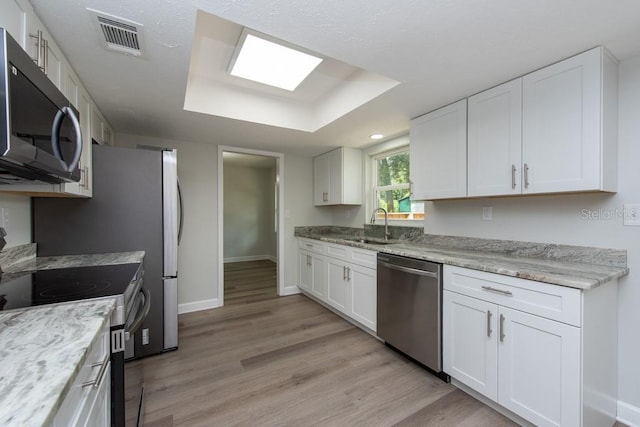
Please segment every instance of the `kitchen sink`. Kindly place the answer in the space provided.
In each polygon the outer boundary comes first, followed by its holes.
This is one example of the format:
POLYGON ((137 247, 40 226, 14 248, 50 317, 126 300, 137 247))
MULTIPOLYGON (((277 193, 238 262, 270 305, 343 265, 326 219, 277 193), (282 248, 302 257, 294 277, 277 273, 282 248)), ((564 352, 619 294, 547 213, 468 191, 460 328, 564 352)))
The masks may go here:
POLYGON ((366 238, 349 238, 344 240, 355 242, 368 244, 375 245, 385 245, 397 243, 393 241, 378 240, 374 240, 366 238))

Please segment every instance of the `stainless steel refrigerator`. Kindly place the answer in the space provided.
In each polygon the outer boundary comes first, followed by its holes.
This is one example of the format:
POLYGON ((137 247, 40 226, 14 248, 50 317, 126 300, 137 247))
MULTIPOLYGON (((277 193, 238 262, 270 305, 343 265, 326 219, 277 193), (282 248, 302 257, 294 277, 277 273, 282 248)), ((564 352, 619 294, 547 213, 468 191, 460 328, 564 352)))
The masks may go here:
POLYGON ((151 307, 148 315, 135 338, 135 357, 142 357, 177 348, 177 289, 178 283, 177 260, 177 250, 181 224, 181 204, 177 175, 177 159, 175 150, 165 149, 137 149, 93 145, 93 197, 89 199, 33 198, 33 236, 36 243, 38 256, 71 255, 144 250, 144 286, 150 293, 151 307))

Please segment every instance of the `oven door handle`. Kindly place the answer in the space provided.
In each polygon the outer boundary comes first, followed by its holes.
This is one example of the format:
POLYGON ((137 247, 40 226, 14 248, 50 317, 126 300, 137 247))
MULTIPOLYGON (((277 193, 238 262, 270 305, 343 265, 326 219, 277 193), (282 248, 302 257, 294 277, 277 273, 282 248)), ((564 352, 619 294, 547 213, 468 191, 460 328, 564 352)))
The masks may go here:
POLYGON ((132 323, 130 328, 127 330, 125 330, 125 335, 128 340, 128 336, 135 333, 141 326, 143 322, 147 316, 150 310, 151 304, 151 300, 150 293, 147 289, 143 288, 139 292, 143 294, 144 300, 144 305, 141 311, 132 323))

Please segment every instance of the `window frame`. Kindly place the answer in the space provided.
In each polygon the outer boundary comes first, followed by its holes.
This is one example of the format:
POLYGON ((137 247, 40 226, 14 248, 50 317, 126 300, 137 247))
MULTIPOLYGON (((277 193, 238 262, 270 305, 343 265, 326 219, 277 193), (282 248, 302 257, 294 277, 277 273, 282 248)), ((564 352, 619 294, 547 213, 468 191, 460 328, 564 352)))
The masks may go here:
MULTIPOLYGON (((389 191, 401 189, 406 189, 411 195, 411 183, 410 176, 407 183, 378 186, 378 161, 381 159, 404 153, 409 154, 409 160, 411 163, 410 150, 410 145, 403 145, 394 148, 373 153, 370 154, 370 165, 372 169, 371 178, 372 179, 370 188, 371 192, 370 202, 371 204, 371 211, 378 208, 378 192, 385 191, 389 191)), ((390 217, 389 223, 395 222, 395 225, 415 226, 417 224, 422 224, 424 220, 423 218, 400 219, 398 218, 391 219, 390 217)), ((382 215, 380 212, 378 215, 382 215)))

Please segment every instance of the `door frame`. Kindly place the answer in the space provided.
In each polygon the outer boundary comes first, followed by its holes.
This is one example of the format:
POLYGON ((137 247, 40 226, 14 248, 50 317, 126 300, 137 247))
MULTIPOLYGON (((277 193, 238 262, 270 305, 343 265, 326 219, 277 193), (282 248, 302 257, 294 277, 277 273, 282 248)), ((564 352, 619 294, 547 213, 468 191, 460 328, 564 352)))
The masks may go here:
POLYGON ((277 274, 277 296, 285 295, 284 274, 285 269, 284 244, 284 180, 283 176, 284 168, 284 154, 282 153, 250 149, 238 147, 220 145, 218 148, 218 180, 217 197, 218 211, 217 215, 218 229, 218 307, 224 306, 224 175, 224 170, 223 153, 228 152, 263 156, 276 158, 276 179, 277 187, 276 191, 277 203, 277 274))

